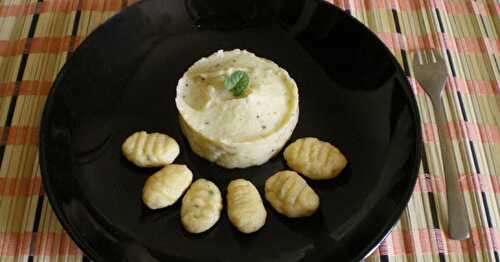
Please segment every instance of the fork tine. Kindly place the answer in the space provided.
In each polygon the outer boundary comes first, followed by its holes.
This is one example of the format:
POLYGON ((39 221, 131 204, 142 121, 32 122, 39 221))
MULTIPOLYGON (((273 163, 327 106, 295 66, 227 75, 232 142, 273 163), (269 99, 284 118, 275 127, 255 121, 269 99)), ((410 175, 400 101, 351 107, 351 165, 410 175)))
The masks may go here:
POLYGON ((414 64, 421 65, 425 64, 444 63, 444 61, 443 57, 438 49, 431 48, 429 49, 424 49, 420 50, 418 49, 414 50, 413 58, 414 64))
POLYGON ((437 50, 433 48, 432 49, 431 47, 430 52, 434 58, 437 58, 437 50))
POLYGON ((414 53, 413 58, 414 64, 416 63, 420 65, 424 64, 423 63, 422 54, 420 51, 421 50, 416 49, 415 51, 414 49, 414 53))
POLYGON ((431 48, 427 51, 428 53, 428 62, 431 63, 435 63, 436 61, 436 57, 434 51, 434 50, 435 49, 431 48))
POLYGON ((437 53, 435 49, 431 48, 429 50, 430 62, 432 63, 436 63, 437 61, 437 53))
POLYGON ((437 49, 433 49, 433 53, 437 63, 438 62, 444 61, 442 55, 440 54, 441 52, 437 49))
POLYGON ((433 63, 433 54, 431 49, 424 49, 423 53, 425 58, 425 63, 433 63))

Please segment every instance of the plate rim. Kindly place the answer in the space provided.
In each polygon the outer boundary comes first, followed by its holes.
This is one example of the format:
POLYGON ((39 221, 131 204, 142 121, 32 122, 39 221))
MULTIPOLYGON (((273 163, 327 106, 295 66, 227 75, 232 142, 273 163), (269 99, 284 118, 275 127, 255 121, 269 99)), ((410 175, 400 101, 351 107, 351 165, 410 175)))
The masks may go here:
MULTIPOLYGON (((39 134, 39 142, 38 151, 40 170, 45 194, 49 201, 51 208, 61 224, 65 231, 86 256, 90 257, 93 261, 107 261, 96 250, 89 245, 87 240, 78 233, 79 232, 70 221, 67 220, 65 214, 60 207, 60 203, 53 193, 49 179, 49 173, 45 150, 46 146, 45 138, 48 134, 49 125, 48 120, 53 110, 53 106, 55 99, 55 94, 65 74, 68 65, 74 56, 69 56, 56 76, 46 100, 41 119, 39 134)), ((415 158, 411 171, 408 175, 412 182, 410 186, 413 189, 416 184, 423 151, 423 145, 420 120, 420 115, 415 95, 412 90, 408 77, 390 49, 385 44, 375 33, 360 21, 349 13, 332 3, 325 0, 306 0, 326 4, 331 8, 336 9, 340 15, 349 20, 361 28, 373 37, 390 57, 398 76, 402 78, 402 83, 401 88, 408 100, 408 104, 411 110, 411 114, 415 128, 415 135, 414 139, 415 143, 412 154, 415 158)), ((358 256, 353 258, 353 261, 360 261, 371 255, 391 232, 407 206, 413 193, 413 190, 408 190, 402 196, 399 205, 394 209, 398 212, 392 212, 392 216, 387 221, 374 239, 360 252, 358 252, 358 256)), ((124 15, 126 11, 139 6, 152 0, 143 0, 135 3, 122 9, 96 28, 95 30, 88 34, 74 53, 93 35, 100 30, 102 26, 108 24, 124 15)))

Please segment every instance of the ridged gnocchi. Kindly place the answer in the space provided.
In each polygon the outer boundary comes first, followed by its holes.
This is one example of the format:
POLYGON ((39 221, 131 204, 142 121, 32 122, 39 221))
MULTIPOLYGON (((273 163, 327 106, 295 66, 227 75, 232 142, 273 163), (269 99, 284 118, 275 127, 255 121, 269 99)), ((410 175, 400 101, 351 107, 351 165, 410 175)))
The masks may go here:
POLYGON ((174 139, 167 135, 159 133, 153 133, 149 134, 144 131, 140 131, 133 134, 126 139, 122 146, 122 151, 125 157, 139 167, 159 167, 172 163, 179 154, 180 150, 179 146, 174 139))
POLYGON ((186 230, 191 233, 201 233, 211 228, 219 220, 221 211, 223 207, 221 193, 217 186, 212 182, 202 178, 196 180, 190 187, 182 199, 181 214, 181 222, 186 230))
POLYGON ((189 186, 191 184, 193 175, 186 165, 179 165, 173 164, 166 166, 148 178, 145 183, 143 190, 143 194, 142 198, 144 203, 151 209, 157 209, 169 206, 175 203, 189 186))
POLYGON ((284 157, 289 167, 298 172, 311 179, 320 180, 330 179, 335 177, 344 169, 347 164, 347 160, 343 154, 334 146, 327 142, 320 141, 316 138, 309 137, 303 138, 297 140, 288 146, 284 151, 284 157))
POLYGON ((281 171, 268 178, 265 183, 265 196, 276 211, 288 217, 294 218, 297 217, 303 217, 312 215, 318 208, 320 203, 319 197, 300 175, 293 171, 281 171))
POLYGON ((267 214, 261 198, 259 192, 251 182, 243 179, 237 179, 230 182, 227 189, 227 211, 230 222, 240 231, 244 233, 250 233, 258 231, 265 223, 267 214))

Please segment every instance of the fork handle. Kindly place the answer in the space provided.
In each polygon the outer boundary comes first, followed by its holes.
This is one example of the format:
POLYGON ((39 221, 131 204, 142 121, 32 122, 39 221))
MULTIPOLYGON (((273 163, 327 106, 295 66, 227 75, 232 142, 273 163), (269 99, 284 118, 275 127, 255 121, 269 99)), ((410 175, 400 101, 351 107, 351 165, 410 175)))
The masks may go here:
POLYGON ((451 150, 451 144, 444 130, 447 128, 446 123, 446 119, 444 111, 444 107, 440 96, 432 100, 433 106, 435 113, 440 144, 442 160, 446 183, 448 214, 448 228, 450 239, 461 240, 469 238, 469 228, 467 214, 464 201, 464 197, 460 189, 458 178, 458 174, 455 160, 451 150))

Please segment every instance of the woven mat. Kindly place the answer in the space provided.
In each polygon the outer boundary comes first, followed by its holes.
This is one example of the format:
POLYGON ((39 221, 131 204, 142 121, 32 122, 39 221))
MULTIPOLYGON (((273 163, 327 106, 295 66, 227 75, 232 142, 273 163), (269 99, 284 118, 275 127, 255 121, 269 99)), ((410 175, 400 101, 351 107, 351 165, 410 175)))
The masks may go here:
MULTIPOLYGON (((466 1, 462 0, 335 0, 335 4, 361 21, 377 34, 394 53, 412 82, 421 114, 425 149, 419 177, 411 201, 393 231, 367 261, 500 261, 500 20, 500 2, 493 0, 466 1), (439 149, 433 115, 429 100, 411 77, 413 75, 409 54, 413 49, 439 48, 445 56, 450 74, 446 90, 445 103, 449 135, 453 142, 454 155, 458 163, 461 183, 471 225, 471 238, 466 241, 451 241, 446 236, 447 214, 444 177, 440 170, 439 149)), ((85 36, 118 11, 135 1, 117 0, 0 0, 0 261, 25 261, 42 260, 73 261, 88 260, 64 231, 52 211, 42 188, 38 158, 38 133, 42 111, 53 80, 66 59, 85 36)))

